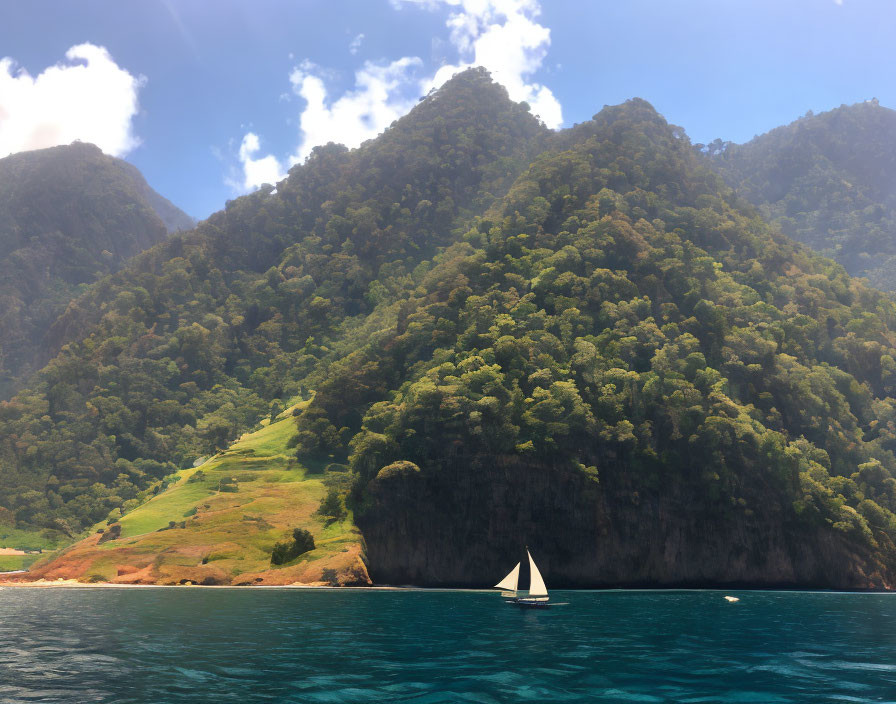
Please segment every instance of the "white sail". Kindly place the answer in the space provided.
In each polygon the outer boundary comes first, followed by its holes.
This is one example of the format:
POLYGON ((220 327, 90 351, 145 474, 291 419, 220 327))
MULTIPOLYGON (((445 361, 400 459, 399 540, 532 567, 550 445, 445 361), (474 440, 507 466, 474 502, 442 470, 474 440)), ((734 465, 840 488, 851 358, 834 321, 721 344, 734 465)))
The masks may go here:
POLYGON ((518 563, 505 578, 495 585, 496 588, 512 591, 516 591, 518 588, 518 584, 520 568, 520 563, 518 563))
POLYGON ((528 596, 532 598, 537 597, 548 597, 548 593, 543 579, 529 551, 527 550, 528 557, 529 557, 531 577, 528 596))

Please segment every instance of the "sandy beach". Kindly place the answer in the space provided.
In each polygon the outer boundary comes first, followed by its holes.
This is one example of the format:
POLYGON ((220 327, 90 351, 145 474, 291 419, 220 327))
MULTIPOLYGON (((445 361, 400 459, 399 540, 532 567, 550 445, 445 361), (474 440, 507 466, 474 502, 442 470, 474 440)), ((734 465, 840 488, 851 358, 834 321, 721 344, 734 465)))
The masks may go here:
POLYGON ((343 591, 409 591, 490 592, 494 590, 488 589, 447 588, 442 587, 430 588, 410 585, 402 586, 379 585, 375 586, 334 586, 327 584, 306 584, 298 583, 283 585, 211 585, 189 584, 180 585, 150 584, 127 584, 107 582, 86 583, 71 579, 20 581, 4 581, 0 572, 0 588, 94 588, 107 589, 111 588, 142 589, 160 589, 185 588, 254 590, 291 589, 343 591))
MULTIPOLYGON (((300 584, 280 585, 207 585, 191 584, 175 585, 153 584, 135 584, 104 582, 87 583, 72 579, 60 579, 54 580, 41 579, 30 581, 19 580, 11 581, 4 581, 0 578, 0 587, 19 588, 134 588, 182 588, 186 587, 248 589, 291 588, 316 589, 345 589, 341 587, 333 587, 329 585, 300 584)), ((362 587, 362 589, 380 589, 383 587, 362 587)))

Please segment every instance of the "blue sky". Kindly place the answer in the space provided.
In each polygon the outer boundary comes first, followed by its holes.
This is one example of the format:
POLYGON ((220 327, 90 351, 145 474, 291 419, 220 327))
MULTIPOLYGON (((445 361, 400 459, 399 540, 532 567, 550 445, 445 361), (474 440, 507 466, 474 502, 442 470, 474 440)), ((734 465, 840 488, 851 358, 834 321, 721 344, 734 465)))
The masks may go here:
POLYGON ((637 95, 650 101, 671 122, 683 126, 695 143, 719 138, 742 141, 805 114, 876 97, 886 106, 896 107, 896 42, 892 41, 896 4, 890 0, 733 0, 661 2, 654 0, 277 0, 201 0, 84 1, 6 0, 0 8, 0 154, 85 139, 136 164, 155 188, 193 216, 204 217, 263 180, 274 180, 318 142, 333 139, 353 145, 382 129, 455 69, 483 62, 517 99, 527 99, 550 126, 566 126, 588 119, 602 107, 637 95))

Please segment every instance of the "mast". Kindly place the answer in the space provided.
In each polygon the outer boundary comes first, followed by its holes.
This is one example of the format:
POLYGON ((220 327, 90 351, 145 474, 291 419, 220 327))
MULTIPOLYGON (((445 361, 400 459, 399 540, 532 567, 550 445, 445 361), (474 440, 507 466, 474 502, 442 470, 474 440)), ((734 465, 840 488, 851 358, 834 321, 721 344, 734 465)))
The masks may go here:
POLYGON ((543 579, 527 547, 527 553, 530 565, 530 588, 528 594, 529 598, 537 598, 546 601, 548 598, 548 592, 543 579))
POLYGON ((493 587, 515 592, 518 588, 519 575, 521 563, 518 562, 506 577, 493 587))

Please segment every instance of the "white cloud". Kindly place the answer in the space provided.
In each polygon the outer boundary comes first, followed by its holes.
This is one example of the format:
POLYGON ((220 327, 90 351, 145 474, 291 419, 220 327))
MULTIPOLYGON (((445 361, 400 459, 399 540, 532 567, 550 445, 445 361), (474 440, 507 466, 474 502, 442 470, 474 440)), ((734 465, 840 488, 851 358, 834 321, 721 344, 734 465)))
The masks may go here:
POLYGON ((349 46, 349 53, 353 55, 357 54, 363 41, 365 37, 364 33, 359 33, 351 42, 349 46))
POLYGON ((416 57, 404 57, 383 66, 368 61, 355 73, 355 88, 330 103, 325 81, 308 65, 295 69, 290 77, 295 92, 307 102, 300 118, 301 142, 292 159, 292 164, 305 159, 313 147, 333 141, 354 147, 375 136, 395 120, 410 110, 419 96, 419 83, 414 77, 415 70, 423 63, 416 57))
MULTIPOLYGON (((290 164, 304 160, 314 147, 332 141, 355 147, 378 134, 413 107, 418 97, 440 86, 454 74, 472 66, 483 66, 491 72, 494 79, 506 87, 512 100, 526 102, 549 128, 558 128, 562 123, 562 107, 549 88, 532 80, 532 76, 540 69, 550 46, 550 30, 536 21, 541 9, 538 0, 389 0, 396 10, 411 4, 427 10, 450 9, 446 24, 457 59, 440 67, 433 75, 420 78, 416 75, 423 62, 419 57, 404 57, 388 63, 365 62, 355 73, 354 87, 334 99, 328 86, 333 76, 306 60, 290 74, 293 91, 306 101, 299 118, 299 146, 288 160, 290 164)), ((272 170, 279 161, 273 156, 256 159, 244 155, 241 147, 241 160, 244 166, 246 188, 257 181, 248 171, 263 162, 272 170)), ((350 43, 349 52, 354 55, 365 35, 360 34, 350 43)), ((254 136, 252 154, 258 149, 258 139, 250 132, 243 141, 254 136)))
POLYGON ((260 150, 260 139, 255 133, 249 132, 244 137, 239 149, 239 158, 243 168, 243 180, 242 187, 246 192, 266 183, 275 184, 285 176, 278 160, 270 155, 256 159, 252 157, 260 150))
POLYGON ((94 143, 109 155, 122 156, 136 147, 140 140, 133 134, 132 121, 139 109, 138 94, 146 79, 142 77, 136 77, 117 65, 104 47, 87 43, 71 47, 65 54, 66 62, 49 67, 34 78, 8 57, 0 59, 0 157, 17 152, 71 143, 74 139, 94 143))
POLYGON ((446 24, 451 33, 451 41, 458 49, 461 61, 456 64, 442 66, 436 73, 427 89, 440 86, 455 73, 471 66, 483 66, 489 70, 495 80, 505 86, 511 99, 528 103, 534 113, 550 128, 558 128, 562 123, 562 107, 548 87, 531 81, 531 77, 542 65, 550 45, 550 30, 536 21, 541 9, 538 0, 440 0, 400 0, 429 7, 441 4, 458 8, 450 14, 446 24))

